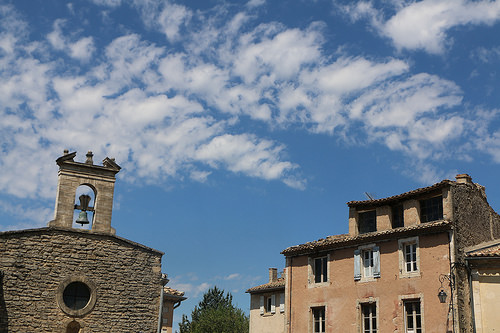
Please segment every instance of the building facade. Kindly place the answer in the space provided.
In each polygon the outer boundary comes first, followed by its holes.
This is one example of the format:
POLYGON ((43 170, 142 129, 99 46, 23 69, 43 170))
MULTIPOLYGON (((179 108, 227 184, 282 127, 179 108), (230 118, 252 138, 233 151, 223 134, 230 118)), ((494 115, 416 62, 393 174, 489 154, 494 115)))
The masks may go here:
POLYGON ((59 178, 54 220, 45 228, 0 232, 0 332, 56 332, 77 333, 100 332, 158 332, 160 328, 160 303, 162 291, 166 280, 161 271, 162 252, 117 236, 111 225, 111 218, 115 176, 120 168, 112 159, 106 158, 101 166, 93 164, 91 151, 85 163, 74 162, 76 154, 66 152, 56 161, 59 166, 59 178), (90 190, 90 195, 85 194, 78 197, 78 189, 83 186, 90 190), (75 228, 74 219, 83 225, 88 223, 89 229, 75 228))
MULTIPOLYGON (((322 333, 326 332, 353 333, 396 332, 414 333, 474 332, 473 285, 470 282, 470 261, 466 249, 500 238, 500 218, 487 203, 485 188, 472 182, 470 175, 457 175, 456 181, 446 180, 428 187, 418 189, 387 198, 348 202, 349 212, 349 234, 337 235, 287 248, 282 252, 286 259, 285 294, 285 330, 276 332, 303 332, 322 333)), ((493 293, 498 300, 499 295, 496 289, 493 293)))
POLYGON ((496 332, 500 332, 500 319, 497 308, 500 297, 500 241, 493 241, 480 244, 466 249, 467 266, 470 274, 469 279, 471 287, 472 312, 474 320, 474 332, 479 333, 496 332))
POLYGON ((285 328, 285 278, 283 273, 282 276, 278 277, 278 273, 276 268, 269 268, 269 282, 249 289, 246 292, 250 294, 250 332, 270 333, 283 332, 285 328))
POLYGON ((163 297, 161 326, 162 328, 161 333, 173 333, 173 319, 174 309, 180 306, 181 302, 187 299, 184 295, 184 292, 176 290, 172 288, 165 286, 163 289, 163 297))

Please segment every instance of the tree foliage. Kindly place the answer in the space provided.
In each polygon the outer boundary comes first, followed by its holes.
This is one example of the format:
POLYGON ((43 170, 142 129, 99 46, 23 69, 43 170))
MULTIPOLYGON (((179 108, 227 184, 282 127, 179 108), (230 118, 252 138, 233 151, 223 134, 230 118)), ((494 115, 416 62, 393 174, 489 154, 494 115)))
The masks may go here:
POLYGON ((244 333, 249 331, 249 319, 243 311, 232 304, 232 296, 229 292, 224 295, 224 290, 220 290, 215 286, 207 291, 203 296, 203 298, 191 313, 191 320, 185 315, 182 316, 182 321, 179 325, 179 333, 244 333))

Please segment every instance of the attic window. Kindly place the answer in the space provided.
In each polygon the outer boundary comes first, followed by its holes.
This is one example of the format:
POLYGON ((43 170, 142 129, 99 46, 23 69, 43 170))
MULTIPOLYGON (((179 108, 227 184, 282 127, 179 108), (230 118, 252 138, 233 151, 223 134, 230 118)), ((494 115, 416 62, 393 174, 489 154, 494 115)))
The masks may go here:
POLYGON ((442 196, 433 197, 425 200, 420 200, 420 216, 421 222, 427 222, 439 220, 443 220, 443 203, 442 196))
POLYGON ((373 232, 377 230, 376 223, 376 210, 372 210, 370 211, 360 212, 358 215, 358 226, 359 232, 360 234, 364 233, 373 232))
POLYGON ((402 203, 391 207, 392 217, 392 228, 396 228, 405 226, 404 225, 404 211, 402 203))

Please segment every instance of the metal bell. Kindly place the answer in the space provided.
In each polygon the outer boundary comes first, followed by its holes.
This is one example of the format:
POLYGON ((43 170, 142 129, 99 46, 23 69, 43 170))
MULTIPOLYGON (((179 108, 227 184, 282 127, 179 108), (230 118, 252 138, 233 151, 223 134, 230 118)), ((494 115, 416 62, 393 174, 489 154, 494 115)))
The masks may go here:
POLYGON ((74 222, 81 224, 83 226, 85 224, 89 224, 89 221, 87 216, 87 212, 85 211, 80 211, 78 219, 74 222))

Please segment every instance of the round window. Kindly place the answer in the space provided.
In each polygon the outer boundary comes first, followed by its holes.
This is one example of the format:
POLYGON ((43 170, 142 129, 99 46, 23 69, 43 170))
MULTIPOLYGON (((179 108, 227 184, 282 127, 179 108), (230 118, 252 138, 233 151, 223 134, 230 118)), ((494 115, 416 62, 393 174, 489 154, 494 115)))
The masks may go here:
POLYGON ((57 291, 57 295, 56 299, 59 306, 63 312, 73 317, 82 317, 89 313, 94 307, 96 303, 96 287, 94 283, 84 276, 70 276, 60 283, 57 291))
POLYGON ((88 286, 82 282, 78 281, 77 282, 73 282, 69 284, 64 290, 63 295, 63 300, 65 304, 69 309, 74 310, 79 310, 84 308, 88 303, 90 299, 90 290, 88 286))

